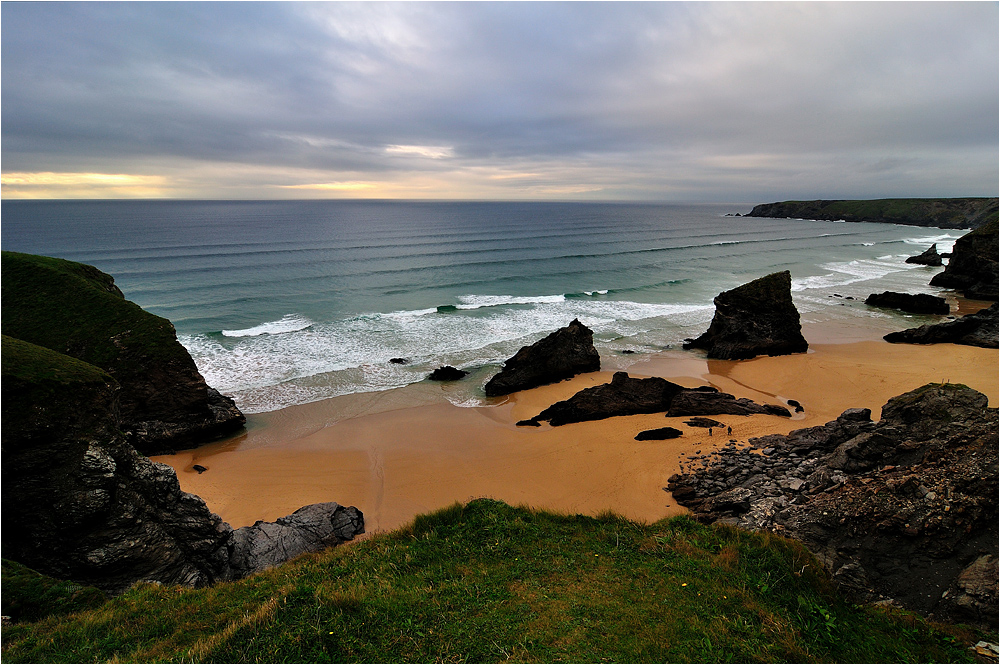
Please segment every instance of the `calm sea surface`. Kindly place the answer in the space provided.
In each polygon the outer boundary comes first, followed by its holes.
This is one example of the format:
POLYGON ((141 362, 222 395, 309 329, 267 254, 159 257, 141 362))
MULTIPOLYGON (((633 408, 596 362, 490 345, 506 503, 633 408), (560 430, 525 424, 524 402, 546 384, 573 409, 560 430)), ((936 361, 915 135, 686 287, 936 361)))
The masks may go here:
POLYGON ((105 201, 2 201, 2 249, 49 255, 92 264, 113 276, 128 298, 172 322, 209 384, 234 397, 245 412, 261 412, 342 394, 384 390, 420 381, 434 368, 447 363, 474 373, 452 400, 477 405, 482 383, 517 349, 578 318, 592 329, 606 367, 622 367, 704 331, 714 312, 712 300, 717 293, 776 270, 791 270, 795 302, 805 322, 854 320, 860 325, 897 329, 921 322, 833 296, 865 297, 875 291, 938 292, 926 284, 937 269, 908 265, 902 261, 935 242, 945 252, 963 232, 880 224, 761 219, 724 216, 749 210, 751 205, 693 205, 558 203, 303 201, 287 202, 105 201), (406 366, 387 362, 394 356, 408 359, 406 366))

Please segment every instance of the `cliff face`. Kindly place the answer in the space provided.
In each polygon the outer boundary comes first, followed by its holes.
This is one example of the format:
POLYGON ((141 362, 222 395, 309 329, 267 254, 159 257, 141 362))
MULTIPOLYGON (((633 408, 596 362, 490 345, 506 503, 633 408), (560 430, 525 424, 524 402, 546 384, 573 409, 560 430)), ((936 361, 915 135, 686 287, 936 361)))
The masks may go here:
POLYGON ((930 283, 932 285, 963 290, 966 297, 987 300, 998 300, 998 253, 1000 249, 998 221, 994 220, 956 240, 949 263, 944 271, 934 276, 930 283))
POLYGON ((177 340, 172 323, 149 313, 125 299, 111 277, 93 267, 64 260, 3 251, 2 258, 2 313, 4 334, 56 351, 104 370, 120 384, 119 407, 122 426, 131 433, 135 447, 148 455, 196 445, 241 429, 246 419, 231 400, 207 386, 187 351, 177 340))
POLYGON ((122 391, 117 381, 101 369, 52 350, 3 335, 2 340, 2 482, 3 556, 50 575, 118 593, 140 580, 197 587, 239 577, 282 562, 301 553, 340 543, 363 531, 363 515, 355 508, 345 508, 334 503, 314 504, 274 523, 262 523, 236 531, 210 511, 200 497, 181 491, 173 468, 152 461, 134 449, 120 427, 119 398, 122 391))
POLYGON ((977 228, 998 217, 998 198, 955 198, 951 199, 900 199, 788 201, 757 205, 747 216, 755 217, 788 218, 857 222, 878 222, 944 228, 977 228))

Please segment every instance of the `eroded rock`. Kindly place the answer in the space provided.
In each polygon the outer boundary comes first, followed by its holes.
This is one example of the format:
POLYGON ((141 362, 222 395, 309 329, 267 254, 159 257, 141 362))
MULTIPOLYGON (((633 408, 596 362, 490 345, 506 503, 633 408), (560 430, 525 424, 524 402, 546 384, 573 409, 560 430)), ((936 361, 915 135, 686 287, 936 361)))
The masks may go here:
POLYGON ((885 335, 884 340, 893 343, 907 343, 922 344, 951 343, 988 348, 998 348, 998 313, 997 302, 989 307, 972 314, 968 314, 953 321, 948 321, 936 324, 930 324, 885 335))
POLYGON ((986 396, 965 386, 952 384, 930 384, 887 401, 880 422, 871 423, 869 410, 852 409, 823 426, 752 439, 746 448, 727 446, 714 455, 701 458, 695 471, 670 477, 668 489, 703 521, 723 520, 748 529, 766 529, 802 541, 830 571, 840 589, 858 602, 890 601, 932 617, 995 627, 997 619, 997 410, 988 408, 986 396))
POLYGON ((490 379, 483 388, 487 396, 499 396, 561 381, 581 373, 600 371, 600 356, 593 344, 593 332, 575 318, 569 325, 528 346, 524 346, 512 357, 505 362, 500 372, 490 379))
POLYGON ((759 355, 777 356, 808 351, 808 345, 801 332, 800 318, 791 297, 791 276, 787 270, 763 277, 726 292, 720 293, 714 300, 716 312, 708 330, 696 339, 685 342, 684 349, 697 348, 706 350, 709 358, 733 360, 754 358, 759 355))

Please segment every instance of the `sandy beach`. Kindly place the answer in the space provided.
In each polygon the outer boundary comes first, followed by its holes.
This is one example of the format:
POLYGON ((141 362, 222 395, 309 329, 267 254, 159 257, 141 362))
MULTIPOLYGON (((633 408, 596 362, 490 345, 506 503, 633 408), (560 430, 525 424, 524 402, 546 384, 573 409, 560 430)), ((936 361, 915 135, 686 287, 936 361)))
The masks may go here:
MULTIPOLYGON (((398 528, 420 514, 480 496, 561 512, 591 514, 609 510, 647 523, 684 511, 662 487, 690 456, 728 442, 724 431, 688 427, 682 418, 666 418, 661 414, 630 416, 562 426, 518 427, 514 424, 585 388, 610 381, 612 373, 601 371, 495 400, 493 405, 465 408, 446 401, 447 384, 425 383, 377 394, 351 395, 251 416, 245 434, 193 450, 153 458, 175 468, 183 490, 202 496, 210 508, 235 527, 278 518, 310 503, 332 501, 362 509, 368 533, 398 528), (638 431, 666 426, 682 429, 684 436, 670 441, 635 442, 638 431), (208 469, 199 475, 193 468, 195 463, 208 469)), ((887 399, 930 382, 964 383, 988 395, 991 408, 998 404, 998 350, 945 344, 929 346, 895 345, 825 328, 806 328, 809 353, 740 361, 708 361, 696 352, 668 351, 628 368, 633 377, 659 376, 688 387, 706 385, 759 402, 780 403, 795 398, 806 410, 790 419, 772 416, 719 416, 737 440, 821 424, 852 407, 869 407, 876 419, 887 399), (834 338, 864 340, 830 344, 834 338)))

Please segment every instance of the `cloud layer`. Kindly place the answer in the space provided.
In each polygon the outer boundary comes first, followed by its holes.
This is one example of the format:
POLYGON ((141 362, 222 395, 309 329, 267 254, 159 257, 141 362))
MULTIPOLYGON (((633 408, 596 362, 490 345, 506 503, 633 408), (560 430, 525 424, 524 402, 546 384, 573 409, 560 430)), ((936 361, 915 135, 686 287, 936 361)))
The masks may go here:
POLYGON ((3 196, 158 196, 200 198, 293 198, 331 196, 759 201, 785 198, 996 195, 998 178, 998 7, 996 3, 899 3, 5 3, 2 26, 3 196))

